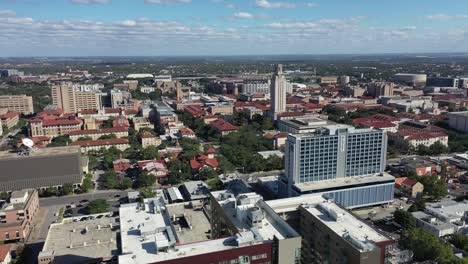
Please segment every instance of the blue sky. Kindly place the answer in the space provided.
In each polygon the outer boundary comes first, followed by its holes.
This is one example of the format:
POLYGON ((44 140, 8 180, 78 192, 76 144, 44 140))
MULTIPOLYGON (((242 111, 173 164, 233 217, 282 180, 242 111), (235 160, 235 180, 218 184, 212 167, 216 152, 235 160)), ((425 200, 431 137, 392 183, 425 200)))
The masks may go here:
POLYGON ((166 56, 177 55, 301 54, 440 52, 468 52, 468 0, 462 0, 253 0, 0 0, 0 56, 63 56, 162 55, 166 56))

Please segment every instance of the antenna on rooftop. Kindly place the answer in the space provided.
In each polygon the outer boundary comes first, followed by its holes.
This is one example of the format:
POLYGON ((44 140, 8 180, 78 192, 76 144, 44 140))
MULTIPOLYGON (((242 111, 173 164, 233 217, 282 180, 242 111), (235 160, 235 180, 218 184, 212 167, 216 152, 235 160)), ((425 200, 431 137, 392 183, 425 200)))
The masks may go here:
POLYGON ((23 156, 27 156, 33 151, 34 141, 29 138, 24 138, 20 141, 22 142, 22 146, 18 149, 18 155, 23 156))

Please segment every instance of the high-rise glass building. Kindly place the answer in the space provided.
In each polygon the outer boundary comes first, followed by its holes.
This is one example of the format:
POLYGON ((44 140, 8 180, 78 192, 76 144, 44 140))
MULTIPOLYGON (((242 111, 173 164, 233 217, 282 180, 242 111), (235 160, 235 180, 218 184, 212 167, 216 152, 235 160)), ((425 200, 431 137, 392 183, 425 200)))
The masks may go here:
POLYGON ((329 197, 342 200, 337 202, 348 207, 354 207, 393 200, 393 190, 394 178, 384 173, 386 161, 387 136, 384 131, 371 129, 356 129, 350 126, 342 125, 333 125, 318 129, 315 133, 290 135, 287 140, 285 164, 285 172, 280 183, 283 188, 283 196, 292 196, 310 193, 327 193, 329 197), (384 196, 373 195, 373 191, 380 192, 384 196), (360 197, 361 194, 367 194, 375 197, 360 197), (364 191, 368 187, 376 189, 364 191), (360 188, 363 192, 355 192, 360 188), (377 190, 383 186, 383 189, 377 190))

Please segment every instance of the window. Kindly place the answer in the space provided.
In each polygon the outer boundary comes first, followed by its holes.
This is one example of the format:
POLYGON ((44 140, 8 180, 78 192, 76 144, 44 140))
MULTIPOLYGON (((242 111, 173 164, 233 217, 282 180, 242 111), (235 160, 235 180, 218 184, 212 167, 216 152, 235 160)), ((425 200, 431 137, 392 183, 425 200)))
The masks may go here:
POLYGON ((16 231, 16 238, 19 238, 20 236, 20 232, 18 231, 16 231))
POLYGON ((255 260, 267 258, 267 254, 265 252, 264 254, 256 255, 252 256, 252 260, 255 260))
POLYGON ((9 240, 10 238, 9 232, 5 232, 5 240, 9 240))
POLYGON ((246 264, 250 263, 249 256, 240 256, 239 258, 239 262, 237 263, 242 264, 246 264))

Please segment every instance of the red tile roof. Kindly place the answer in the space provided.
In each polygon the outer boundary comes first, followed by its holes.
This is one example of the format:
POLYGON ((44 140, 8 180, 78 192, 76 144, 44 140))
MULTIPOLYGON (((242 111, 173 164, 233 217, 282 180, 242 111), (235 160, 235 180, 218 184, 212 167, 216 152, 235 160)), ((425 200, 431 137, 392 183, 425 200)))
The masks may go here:
POLYGON ((57 119, 55 120, 43 120, 43 126, 53 126, 70 125, 80 125, 82 124, 81 120, 77 119, 57 119))
POLYGON ((200 106, 196 105, 189 105, 184 107, 184 111, 188 112, 190 114, 195 117, 199 117, 204 115, 205 113, 205 112, 200 106))
POLYGON ((73 145, 77 145, 83 147, 96 146, 115 145, 123 144, 127 144, 129 143, 128 139, 118 138, 114 139, 103 139, 93 140, 81 141, 77 141, 70 144, 73 145))
POLYGON ((195 133, 189 128, 182 128, 178 130, 181 131, 179 132, 183 135, 194 135, 195 133))
POLYGON ((278 117, 290 117, 303 116, 306 114, 303 112, 282 112, 284 113, 280 113, 279 112, 278 117))
POLYGON ((222 119, 218 119, 216 120, 211 122, 210 125, 211 126, 217 130, 222 132, 225 131, 237 131, 239 128, 226 121, 222 119))
POLYGON ((81 109, 80 114, 85 115, 98 114, 98 110, 92 109, 88 110, 82 110, 81 109))
POLYGON ((15 112, 8 112, 8 113, 0 115, 0 119, 8 119, 13 118, 19 116, 19 113, 15 112))
POLYGON ((210 148, 205 151, 207 155, 208 154, 215 154, 216 152, 217 151, 213 148, 210 148))
POLYGON ((370 127, 377 128, 381 128, 396 127, 397 125, 393 123, 386 121, 382 121, 378 119, 376 119, 372 117, 364 117, 362 118, 357 118, 353 120, 353 122, 362 126, 372 128, 370 127))
POLYGON ((118 127, 116 128, 109 128, 99 129, 87 130, 83 130, 73 131, 68 134, 72 135, 82 135, 101 134, 108 134, 115 133, 128 132, 128 129, 124 127, 118 127))
POLYGON ((395 179, 395 186, 397 187, 401 187, 402 185, 406 185, 412 187, 418 183, 418 182, 407 177, 400 177, 395 179))
POLYGON ((9 245, 0 245, 0 262, 3 262, 5 260, 9 253, 11 249, 11 246, 9 245))

